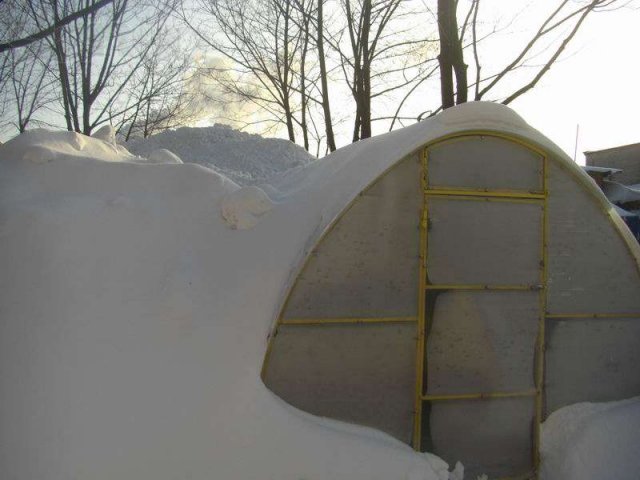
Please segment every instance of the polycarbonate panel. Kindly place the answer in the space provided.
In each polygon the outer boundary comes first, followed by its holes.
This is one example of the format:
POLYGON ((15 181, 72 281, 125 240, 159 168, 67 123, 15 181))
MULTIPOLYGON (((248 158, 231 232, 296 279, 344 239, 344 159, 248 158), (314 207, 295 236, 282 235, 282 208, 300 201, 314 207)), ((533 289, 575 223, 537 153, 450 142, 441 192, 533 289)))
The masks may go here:
POLYGON ((428 186, 451 187, 468 189, 543 191, 543 160, 541 156, 522 146, 504 139, 487 136, 471 136, 444 142, 429 148, 428 163, 428 186))
POLYGON ((548 239, 548 249, 549 253, 547 310, 551 313, 640 313, 640 273, 636 262, 620 235, 595 198, 566 171, 552 163, 549 170, 548 239))
POLYGON ((362 193, 315 249, 297 280, 284 313, 284 318, 369 317, 403 316, 415 316, 417 312, 417 288, 419 248, 419 226, 422 198, 420 179, 421 165, 417 154, 402 161, 366 191, 362 193))
POLYGON ((520 475, 532 471, 532 458, 533 440, 532 431, 535 408, 534 399, 526 397, 460 401, 462 400, 433 402, 426 408, 429 413, 430 451, 439 456, 452 465, 459 461, 465 466, 465 478, 474 479, 483 474, 487 474, 491 478, 520 475))
POLYGON ((429 294, 427 310, 432 311, 430 324, 427 331, 426 353, 427 379, 427 394, 440 394, 519 391, 534 389, 534 358, 539 319, 539 296, 537 292, 450 291, 429 294))
POLYGON ((265 374, 265 384, 275 393, 292 405, 314 414, 378 428, 406 443, 410 443, 414 404, 416 323, 401 324, 372 324, 323 326, 280 326, 277 335, 273 340, 272 350, 265 374))
POLYGON ((607 401, 624 399, 640 394, 640 317, 624 319, 588 319, 548 320, 546 328, 546 413, 549 414, 566 405, 587 401, 607 401))
POLYGON ((430 197, 428 201, 428 215, 429 223, 427 257, 427 271, 429 284, 540 285, 543 208, 541 204, 464 200, 430 197))

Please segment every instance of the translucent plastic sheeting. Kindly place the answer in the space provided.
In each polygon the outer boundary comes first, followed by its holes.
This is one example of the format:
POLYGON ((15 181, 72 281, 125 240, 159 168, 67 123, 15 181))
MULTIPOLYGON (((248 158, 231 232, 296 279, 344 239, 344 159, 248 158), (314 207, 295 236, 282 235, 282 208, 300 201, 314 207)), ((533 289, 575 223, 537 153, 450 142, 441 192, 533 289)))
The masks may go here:
POLYGON ((465 465, 465 478, 474 478, 485 473, 491 478, 522 475, 532 470, 532 463, 534 404, 533 398, 501 398, 497 399, 444 401, 432 402, 427 408, 431 448, 427 445, 430 451, 452 464, 459 460, 465 465))
POLYGON ((622 399, 638 395, 640 391, 640 317, 623 319, 590 319, 548 320, 546 328, 546 411, 548 415, 562 406, 585 401, 608 401, 622 399))
POLYGON ((446 141, 429 149, 428 162, 428 187, 451 187, 468 189, 543 191, 543 160, 540 155, 513 142, 499 138, 484 136, 470 136, 446 141))
POLYGON ((427 309, 432 311, 427 329, 426 359, 427 371, 427 394, 447 394, 519 391, 534 389, 534 355, 540 314, 538 293, 514 291, 505 292, 485 291, 449 291, 429 294, 427 309))
POLYGON ((549 252, 547 309, 551 314, 568 313, 640 313, 640 274, 635 260, 614 226, 596 200, 573 177, 552 162, 549 170, 548 245, 549 252))
POLYGON ((281 326, 273 342, 272 350, 265 376, 265 383, 271 390, 292 405, 314 414, 378 428, 406 443, 410 442, 412 428, 415 376, 415 350, 416 324, 395 324, 316 326, 281 326))
POLYGON ((418 232, 422 202, 420 178, 421 167, 418 154, 402 161, 367 190, 362 193, 315 249, 297 281, 288 302, 283 318, 368 317, 415 316, 417 311, 417 287, 419 248, 419 236, 418 232))
POLYGON ((427 256, 427 271, 429 284, 536 285, 540 283, 543 208, 541 204, 467 200, 430 197, 428 201, 428 216, 429 222, 427 256))

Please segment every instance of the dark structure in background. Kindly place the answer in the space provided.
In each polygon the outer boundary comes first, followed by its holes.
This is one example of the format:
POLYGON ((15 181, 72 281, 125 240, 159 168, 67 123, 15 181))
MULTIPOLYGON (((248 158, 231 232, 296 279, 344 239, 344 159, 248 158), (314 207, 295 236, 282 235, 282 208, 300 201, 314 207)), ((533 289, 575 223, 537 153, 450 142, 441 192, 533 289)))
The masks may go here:
POLYGON ((618 212, 627 224, 638 241, 640 241, 640 143, 636 143, 592 152, 584 152, 586 159, 585 171, 593 178, 608 198, 617 208, 618 212))
POLYGON ((616 181, 626 185, 633 185, 640 184, 640 143, 637 143, 628 145, 610 148, 602 150, 584 152, 587 167, 607 167, 620 170, 620 174, 616 174, 616 181))

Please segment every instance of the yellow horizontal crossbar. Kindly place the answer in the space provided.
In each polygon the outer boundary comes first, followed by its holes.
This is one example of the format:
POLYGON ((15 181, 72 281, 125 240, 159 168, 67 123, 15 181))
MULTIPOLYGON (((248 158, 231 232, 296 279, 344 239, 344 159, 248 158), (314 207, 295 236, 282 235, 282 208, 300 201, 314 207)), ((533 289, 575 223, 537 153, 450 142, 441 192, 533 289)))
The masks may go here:
POLYGON ((478 393, 456 394, 441 394, 423 395, 423 400, 428 401, 438 401, 461 400, 486 399, 505 398, 512 398, 534 396, 538 393, 536 389, 530 389, 530 390, 507 392, 488 392, 478 393))
POLYGON ((281 325, 323 325, 346 324, 359 324, 398 323, 406 323, 417 322, 417 316, 399 316, 397 317, 353 317, 331 318, 301 318, 281 319, 279 323, 281 325))
POLYGON ((545 317, 548 319, 590 319, 613 318, 640 318, 640 311, 635 313, 576 313, 554 314, 546 313, 545 317))
POLYGON ((480 199, 492 198, 511 199, 544 200, 545 196, 544 192, 528 192, 510 191, 488 190, 454 189, 450 189, 438 187, 430 187, 424 190, 425 195, 432 196, 463 196, 476 197, 480 199))
POLYGON ((514 291, 537 291, 542 289, 542 285, 502 285, 468 284, 428 284, 424 286, 426 290, 491 290, 514 291))
POLYGON ((501 477, 496 478, 496 480, 532 480, 536 478, 537 478, 536 475, 535 471, 533 472, 528 472, 524 474, 520 475, 513 476, 501 477))

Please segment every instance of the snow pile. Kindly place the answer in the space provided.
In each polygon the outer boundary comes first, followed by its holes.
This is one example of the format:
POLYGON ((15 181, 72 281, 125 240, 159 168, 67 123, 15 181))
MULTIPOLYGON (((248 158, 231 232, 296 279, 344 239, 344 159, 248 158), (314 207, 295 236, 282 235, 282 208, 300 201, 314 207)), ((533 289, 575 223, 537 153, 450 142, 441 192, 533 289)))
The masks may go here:
MULTIPOLYGON (((93 139, 84 135, 74 132, 59 132, 53 135, 49 131, 42 129, 35 129, 18 136, 2 146, 3 160, 12 161, 22 160, 34 163, 46 163, 57 159, 76 158, 94 159, 109 162, 134 161, 134 157, 124 148, 119 146, 114 142, 93 139)), ((103 129, 99 129, 99 133, 104 133, 103 129)))
POLYGON ((640 396, 626 401, 603 403, 581 403, 563 408, 553 413, 543 425, 541 452, 543 461, 540 480, 598 480, 603 479, 634 480, 640 477, 640 396))
POLYGON ((45 480, 92 479, 169 480, 179 478, 239 480, 342 480, 449 480, 446 464, 433 456, 417 454, 408 446, 371 429, 315 417, 290 407, 266 389, 259 377, 268 331, 291 271, 319 217, 308 213, 318 199, 284 201, 274 208, 259 188, 241 188, 213 171, 194 164, 148 163, 105 140, 67 133, 38 131, 17 138, 0 147, 0 450, 0 478, 45 480), (234 230, 222 219, 221 208, 238 223, 234 230))
POLYGON ((292 168, 309 164, 316 159, 302 148, 286 140, 262 138, 261 136, 237 131, 226 125, 216 125, 211 127, 199 128, 180 128, 174 131, 167 131, 145 139, 133 139, 125 144, 127 149, 138 156, 149 157, 154 150, 165 149, 175 154, 184 162, 200 164, 225 175, 239 185, 254 185, 266 182, 275 175, 292 168))
MULTIPOLYGON (((545 146, 547 141, 501 105, 452 109, 429 121, 345 148, 316 163, 287 142, 264 140, 224 128, 182 129, 130 144, 133 151, 149 158, 136 157, 114 143, 112 131, 98 131, 95 139, 68 132, 34 131, 0 146, 0 427, 0 478, 45 480, 92 479, 170 480, 180 478, 234 480, 462 480, 462 465, 449 474, 447 464, 433 455, 416 453, 408 446, 373 429, 315 417, 287 405, 264 387, 259 376, 269 333, 287 289, 311 247, 353 197, 399 159, 430 140, 466 128, 483 128, 494 119, 514 133, 545 146), (213 165, 239 182, 252 185, 283 171, 271 185, 241 187, 213 170, 178 160, 164 148, 186 161, 213 165)), ((554 457, 547 453, 547 465, 554 469, 554 457)))

